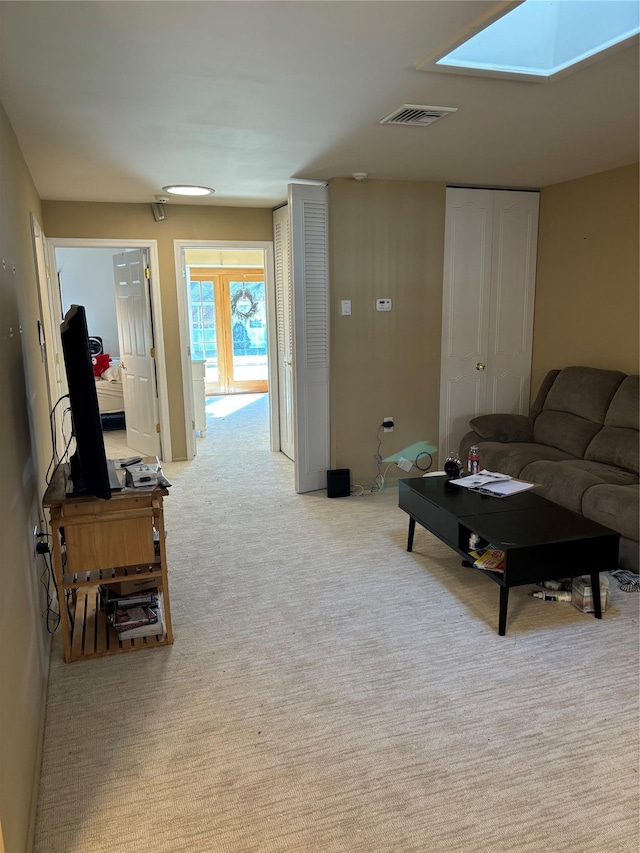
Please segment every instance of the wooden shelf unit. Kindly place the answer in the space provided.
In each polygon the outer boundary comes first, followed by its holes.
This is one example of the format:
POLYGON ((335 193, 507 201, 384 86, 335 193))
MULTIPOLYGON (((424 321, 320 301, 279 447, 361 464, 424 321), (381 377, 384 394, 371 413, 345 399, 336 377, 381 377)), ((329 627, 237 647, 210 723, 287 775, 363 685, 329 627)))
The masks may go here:
POLYGON ((110 500, 65 495, 65 473, 61 466, 54 476, 45 494, 43 506, 49 509, 52 538, 53 565, 58 595, 65 662, 73 661, 173 643, 173 637, 167 571, 163 500, 169 491, 160 485, 150 489, 124 489, 120 492, 113 492, 110 500), (108 623, 104 611, 99 608, 99 586, 147 578, 150 586, 157 586, 162 605, 164 634, 123 641, 108 623))

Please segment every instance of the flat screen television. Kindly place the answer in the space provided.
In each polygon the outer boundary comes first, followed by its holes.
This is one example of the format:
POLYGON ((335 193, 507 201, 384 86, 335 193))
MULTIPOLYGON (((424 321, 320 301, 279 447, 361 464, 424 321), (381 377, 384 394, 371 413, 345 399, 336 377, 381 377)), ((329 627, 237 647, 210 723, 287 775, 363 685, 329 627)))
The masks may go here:
POLYGON ((69 392, 69 400, 76 448, 70 460, 70 480, 72 484, 71 495, 90 495, 100 498, 111 499, 111 488, 94 377, 85 308, 74 303, 67 312, 61 325, 61 338, 69 392))

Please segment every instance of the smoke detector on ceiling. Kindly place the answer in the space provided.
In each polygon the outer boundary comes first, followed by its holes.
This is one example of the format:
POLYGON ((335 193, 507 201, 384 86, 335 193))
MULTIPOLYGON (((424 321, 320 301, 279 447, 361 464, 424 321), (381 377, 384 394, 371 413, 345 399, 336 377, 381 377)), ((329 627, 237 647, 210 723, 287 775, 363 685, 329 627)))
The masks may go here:
POLYGON ((160 204, 165 204, 169 202, 170 202, 170 198, 167 196, 160 195, 156 195, 155 198, 156 202, 160 204))
POLYGON ((450 113, 456 112, 458 108, 405 104, 378 122, 381 124, 393 124, 426 127, 450 113))
POLYGON ((360 182, 365 181, 368 177, 368 173, 364 172, 355 172, 351 174, 355 180, 360 182))

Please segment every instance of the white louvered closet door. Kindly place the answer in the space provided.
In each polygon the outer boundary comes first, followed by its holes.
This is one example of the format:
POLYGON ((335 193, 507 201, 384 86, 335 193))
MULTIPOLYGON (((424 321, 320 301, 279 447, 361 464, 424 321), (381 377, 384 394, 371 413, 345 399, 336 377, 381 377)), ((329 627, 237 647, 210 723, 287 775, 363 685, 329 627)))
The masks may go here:
POLYGON ((328 192, 325 186, 293 185, 289 185, 289 203, 292 269, 293 274, 294 330, 295 354, 293 367, 294 385, 294 433, 295 489, 299 493, 326 488, 326 473, 330 466, 329 349, 328 208, 328 192))
POLYGON ((290 459, 294 460, 294 428, 293 378, 293 300, 290 255, 290 236, 289 207, 286 205, 273 212, 276 307, 279 430, 280 450, 290 459))

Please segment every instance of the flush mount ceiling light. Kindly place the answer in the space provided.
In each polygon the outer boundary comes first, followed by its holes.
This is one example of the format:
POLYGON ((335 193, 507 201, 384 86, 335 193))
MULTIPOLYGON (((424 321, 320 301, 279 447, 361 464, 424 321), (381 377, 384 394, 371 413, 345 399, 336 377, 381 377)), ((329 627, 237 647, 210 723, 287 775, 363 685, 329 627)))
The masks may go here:
POLYGON ((209 196, 215 193, 214 189, 208 187, 193 185, 169 185, 162 187, 163 191, 173 195, 192 196, 209 196))

